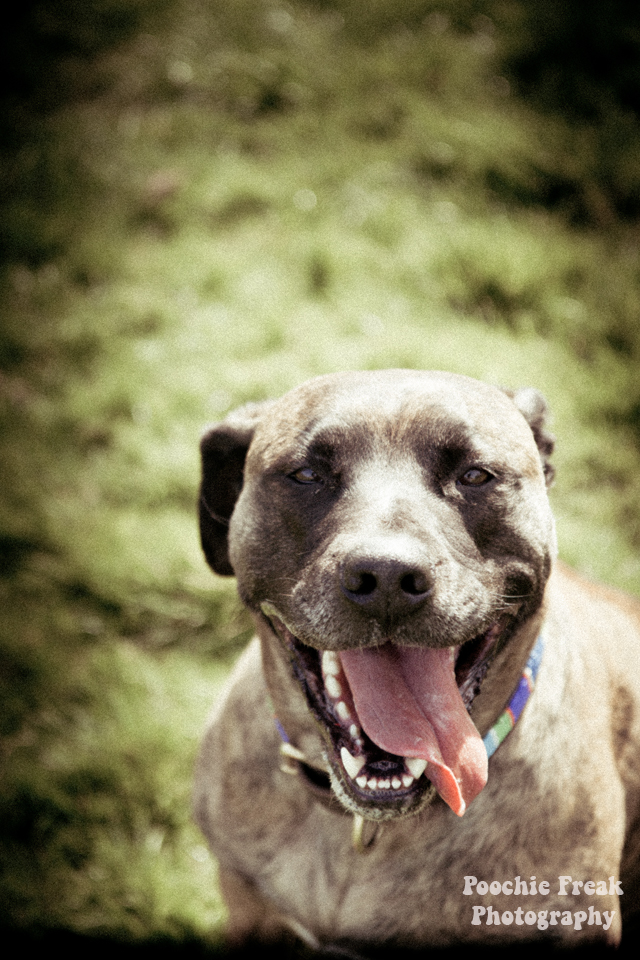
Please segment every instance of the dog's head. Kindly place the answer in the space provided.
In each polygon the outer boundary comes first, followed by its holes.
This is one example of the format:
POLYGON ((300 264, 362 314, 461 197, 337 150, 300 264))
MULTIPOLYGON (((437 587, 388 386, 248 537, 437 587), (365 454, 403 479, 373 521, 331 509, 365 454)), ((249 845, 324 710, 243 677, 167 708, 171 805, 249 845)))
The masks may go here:
POLYGON ((554 444, 544 425, 546 405, 536 390, 503 391, 471 379, 447 373, 393 370, 329 375, 309 381, 277 400, 241 408, 207 433, 202 442, 203 473, 200 502, 201 539, 207 560, 217 573, 237 576, 240 596, 256 617, 263 641, 278 648, 299 697, 303 695, 322 735, 333 788, 346 808, 376 820, 419 810, 436 792, 460 815, 488 778, 486 751, 468 712, 493 658, 539 609, 555 549, 555 533, 545 489, 553 473, 547 459, 554 444))

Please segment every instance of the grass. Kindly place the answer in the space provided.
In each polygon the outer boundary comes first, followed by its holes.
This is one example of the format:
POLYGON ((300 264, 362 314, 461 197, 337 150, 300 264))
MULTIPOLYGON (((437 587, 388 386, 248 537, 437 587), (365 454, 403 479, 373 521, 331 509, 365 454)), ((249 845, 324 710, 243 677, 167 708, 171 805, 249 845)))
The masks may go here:
MULTIPOLYGON (((35 110, 7 164, 14 188, 4 201, 5 222, 0 391, 4 480, 0 502, 3 551, 3 724, 1 920, 6 924, 148 940, 158 936, 217 944, 223 914, 212 865, 189 817, 191 767, 204 719, 249 626, 230 581, 213 579, 200 554, 195 519, 199 437, 205 425, 242 402, 278 394, 310 376, 338 369, 398 366, 451 369, 507 386, 535 385, 545 393, 555 416, 558 479, 552 494, 563 558, 593 577, 639 593, 639 281, 637 224, 619 212, 617 198, 640 178, 638 125, 625 113, 623 146, 607 155, 598 127, 541 112, 513 94, 503 64, 512 38, 488 4, 443 3, 377 4, 181 0, 149 2, 106 43, 54 58, 68 94, 35 110)), ((117 23, 118 2, 82 7, 90 22, 117 23)))

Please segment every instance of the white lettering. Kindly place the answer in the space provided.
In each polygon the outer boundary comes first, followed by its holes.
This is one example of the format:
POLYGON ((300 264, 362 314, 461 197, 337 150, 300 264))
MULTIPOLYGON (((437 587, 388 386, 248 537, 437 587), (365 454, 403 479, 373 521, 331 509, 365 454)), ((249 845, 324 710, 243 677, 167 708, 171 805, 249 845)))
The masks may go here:
POLYGON ((567 895, 566 885, 572 881, 571 876, 560 876, 558 879, 560 884, 560 888, 557 894, 562 896, 567 895))
POLYGON ((480 925, 481 923, 480 917, 482 917, 486 913, 486 909, 484 906, 476 905, 473 908, 473 914, 472 925, 480 925))
POLYGON ((487 918, 486 923, 488 925, 494 924, 495 925, 500 925, 500 920, 498 911, 493 909, 493 907, 489 906, 487 918))
POLYGON ((584 911, 576 911, 575 915, 574 930, 581 930, 583 921, 584 923, 587 919, 587 913, 584 911))
POLYGON ((602 926, 604 931, 608 930, 612 924, 615 916, 615 911, 603 912, 604 924, 600 913, 591 905, 588 913, 584 910, 572 911, 541 910, 537 912, 530 910, 525 912, 523 908, 519 907, 514 911, 505 911, 501 913, 490 905, 486 907, 476 904, 472 909, 472 925, 478 926, 482 924, 483 916, 485 925, 501 925, 509 926, 515 921, 516 925, 525 925, 532 926, 537 924, 537 929, 541 931, 547 930, 549 926, 555 926, 559 923, 566 926, 572 926, 577 931, 582 930, 584 924, 602 926))
POLYGON ((474 876, 464 876, 465 884, 463 891, 463 895, 471 895, 473 891, 473 887, 477 882, 477 878, 474 876))

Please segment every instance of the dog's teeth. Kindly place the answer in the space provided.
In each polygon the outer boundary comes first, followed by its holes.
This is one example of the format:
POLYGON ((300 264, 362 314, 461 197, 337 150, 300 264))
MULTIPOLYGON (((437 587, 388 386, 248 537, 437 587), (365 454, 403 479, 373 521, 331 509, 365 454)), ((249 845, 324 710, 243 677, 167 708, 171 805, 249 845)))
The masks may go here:
POLYGON ((338 699, 342 693, 342 687, 336 678, 332 675, 327 675, 325 678, 325 688, 332 699, 338 699))
MULTIPOLYGON (((395 776, 391 779, 380 779, 372 777, 368 778, 364 773, 354 779, 356 783, 361 789, 368 788, 371 790, 386 790, 390 789, 399 790, 403 785, 406 789, 413 784, 414 778, 405 774, 402 778, 395 776)), ((344 747, 341 752, 347 753, 344 747)), ((348 755, 351 761, 355 759, 348 755)))
POLYGON ((340 753, 341 759, 344 767, 348 775, 353 779, 358 775, 365 764, 365 757, 353 757, 345 747, 342 747, 340 753))
POLYGON ((359 746, 362 746, 362 743, 359 738, 360 730, 355 724, 351 724, 349 731, 350 735, 352 736, 359 746))
POLYGON ((350 719, 351 715, 349 709, 344 701, 339 701, 336 706, 336 711, 338 716, 340 720, 346 721, 350 719))
POLYGON ((415 779, 419 779, 425 770, 428 762, 419 758, 405 758, 405 762, 408 769, 415 779))
POLYGON ((324 674, 336 676, 342 671, 338 657, 334 651, 323 651, 322 656, 322 669, 324 674))

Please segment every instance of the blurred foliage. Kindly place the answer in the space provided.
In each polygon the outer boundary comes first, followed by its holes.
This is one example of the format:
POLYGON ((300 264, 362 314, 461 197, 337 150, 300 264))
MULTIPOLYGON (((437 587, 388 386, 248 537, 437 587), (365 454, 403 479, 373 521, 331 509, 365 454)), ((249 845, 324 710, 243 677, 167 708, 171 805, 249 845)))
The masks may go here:
POLYGON ((534 99, 543 109, 561 112, 572 124, 588 120, 607 124, 611 113, 629 112, 637 118, 640 113, 640 8, 628 0, 563 0, 562 4, 550 0, 530 0, 504 6, 505 15, 518 21, 518 32, 511 34, 508 62, 523 94, 534 99))
POLYGON ((606 225, 618 218, 637 221, 640 210, 637 155, 638 122, 640 117, 640 8, 627 0, 563 0, 562 4, 547 0, 532 0, 504 7, 508 17, 517 24, 505 46, 505 67, 518 92, 544 112, 561 116, 575 135, 569 141, 575 152, 588 152, 589 158, 581 178, 567 170, 552 186, 547 201, 557 200, 571 207, 573 215, 587 222, 606 225))
POLYGON ((533 384, 546 392, 556 419, 558 482, 552 493, 563 557, 589 574, 638 593, 640 530, 640 303, 638 13, 630 3, 531 0, 108 0, 42 0, 21 5, 1 42, 0 181, 2 292, 0 339, 0 581, 1 623, 0 923, 31 928, 61 927, 92 935, 217 941, 222 913, 212 865, 189 819, 189 773, 207 710, 250 626, 230 582, 210 576, 200 555, 195 520, 199 436, 205 424, 241 402, 277 394, 314 374, 352 367, 443 367, 511 386, 533 384))

